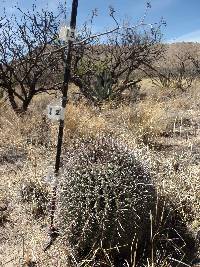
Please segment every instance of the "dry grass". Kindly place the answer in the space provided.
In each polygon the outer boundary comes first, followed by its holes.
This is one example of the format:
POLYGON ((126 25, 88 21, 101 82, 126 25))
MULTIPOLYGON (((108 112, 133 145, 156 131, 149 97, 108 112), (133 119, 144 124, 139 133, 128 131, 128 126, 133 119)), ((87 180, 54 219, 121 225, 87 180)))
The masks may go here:
MULTIPOLYGON (((103 106, 101 110, 86 105, 84 101, 74 104, 71 100, 66 110, 65 145, 69 144, 73 138, 89 136, 94 138, 102 134, 111 134, 131 148, 138 148, 141 154, 151 167, 152 175, 157 188, 162 194, 170 198, 180 209, 184 216, 190 229, 196 234, 200 227, 200 157, 200 116, 199 112, 200 100, 198 88, 198 84, 185 94, 175 93, 170 90, 151 87, 149 81, 143 81, 142 92, 146 93, 146 98, 137 103, 126 105, 121 104, 113 109, 110 104, 103 106)), ((0 106, 0 199, 8 199, 9 213, 9 221, 0 226, 1 230, 0 249, 0 262, 6 266, 19 266, 20 259, 24 261, 24 266, 35 266, 26 262, 36 262, 38 266, 66 266, 66 249, 59 238, 48 252, 43 253, 43 245, 46 238, 46 227, 49 222, 48 216, 36 219, 32 213, 34 203, 23 203, 20 193, 25 183, 33 183, 51 193, 51 186, 45 183, 45 176, 49 169, 54 163, 56 144, 57 124, 44 119, 43 111, 50 98, 42 96, 34 101, 28 114, 21 118, 17 117, 6 103, 0 106), (4 264, 10 261, 8 265, 4 264)), ((156 265, 156 259, 153 264, 150 259, 148 266, 154 267, 161 266, 165 267, 169 265, 165 261, 156 265)))

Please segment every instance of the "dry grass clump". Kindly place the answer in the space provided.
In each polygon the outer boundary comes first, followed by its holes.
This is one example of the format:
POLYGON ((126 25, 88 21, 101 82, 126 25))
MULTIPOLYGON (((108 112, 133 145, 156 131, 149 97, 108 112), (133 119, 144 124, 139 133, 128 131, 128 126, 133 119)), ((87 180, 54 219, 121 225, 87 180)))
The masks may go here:
POLYGON ((87 136, 89 135, 94 137, 98 135, 99 135, 100 132, 106 132, 108 128, 107 123, 103 115, 102 117, 101 115, 97 109, 84 104, 85 103, 81 103, 77 106, 72 103, 69 103, 66 110, 66 115, 65 120, 66 118, 65 135, 67 140, 68 135, 70 138, 87 136))
POLYGON ((14 146, 23 143, 23 139, 21 134, 20 129, 22 125, 20 122, 20 118, 14 113, 8 105, 4 105, 4 106, 0 108, 0 133, 1 137, 0 141, 0 145, 6 147, 14 146))
POLYGON ((161 103, 157 103, 149 101, 150 102, 140 103, 135 109, 130 116, 129 120, 130 126, 133 130, 136 129, 138 130, 137 134, 146 144, 160 135, 167 130, 168 122, 166 114, 164 105, 161 103))
MULTIPOLYGON (((180 136, 186 139, 190 138, 190 136, 197 136, 200 123, 198 113, 199 99, 196 87, 192 89, 190 93, 180 94, 170 96, 166 99, 158 95, 162 95, 159 88, 156 88, 157 98, 154 98, 151 92, 147 95, 147 98, 140 102, 128 105, 122 105, 115 109, 111 109, 103 113, 109 125, 115 127, 114 133, 123 132, 120 136, 126 136, 127 139, 135 138, 137 142, 141 142, 151 146, 152 148, 156 147, 156 143, 163 137, 169 137, 173 138, 176 136, 180 136)), ((171 141, 170 139, 166 139, 163 141, 171 141)))
POLYGON ((182 213, 185 218, 193 231, 198 231, 200 224, 199 218, 200 210, 200 197, 199 192, 200 176, 198 160, 193 152, 185 148, 185 151, 183 150, 171 152, 171 154, 165 157, 160 157, 160 155, 154 156, 153 161, 152 171, 154 172, 156 187, 161 189, 164 195, 166 195, 175 203, 179 206, 182 213))
POLYGON ((120 130, 124 129, 131 137, 133 135, 137 141, 141 142, 141 141, 147 144, 154 140, 159 136, 167 132, 174 131, 169 126, 170 119, 167 114, 163 103, 159 103, 151 101, 144 101, 146 102, 141 102, 136 105, 122 106, 117 109, 113 111, 113 117, 116 119, 112 122, 116 124, 116 128, 120 130))

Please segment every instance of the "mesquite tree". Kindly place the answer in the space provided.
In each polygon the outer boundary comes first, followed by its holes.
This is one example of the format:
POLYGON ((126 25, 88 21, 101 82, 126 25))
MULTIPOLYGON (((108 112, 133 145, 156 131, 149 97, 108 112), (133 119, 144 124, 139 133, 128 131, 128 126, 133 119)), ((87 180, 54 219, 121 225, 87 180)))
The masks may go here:
POLYGON ((140 80, 136 76, 136 71, 147 64, 150 65, 161 56, 163 48, 160 42, 161 40, 161 27, 164 23, 162 20, 160 23, 152 25, 146 24, 145 23, 146 12, 144 17, 138 25, 132 25, 124 22, 120 24, 115 17, 115 12, 113 8, 110 8, 110 15, 114 20, 116 24, 116 28, 112 30, 112 29, 102 34, 98 34, 92 37, 91 32, 86 26, 83 32, 85 36, 78 36, 83 39, 74 46, 73 63, 73 67, 71 79, 79 88, 82 94, 93 103, 98 103, 107 100, 119 98, 125 90, 134 88, 140 80))
POLYGON ((195 80, 197 75, 195 66, 195 62, 186 49, 187 47, 176 44, 176 46, 172 45, 168 46, 166 45, 165 53, 162 59, 157 61, 152 65, 147 65, 146 72, 147 76, 151 78, 153 84, 167 88, 180 89, 183 93, 192 85, 195 80), (177 45, 177 50, 176 48, 177 45))
MULTIPOLYGON (((161 38, 161 28, 163 21, 157 24, 146 24, 145 19, 147 11, 150 7, 149 3, 141 21, 136 25, 131 25, 126 22, 120 23, 115 16, 115 10, 110 6, 110 15, 116 25, 105 32, 93 35, 91 28, 92 28, 96 14, 94 10, 89 26, 86 22, 82 29, 78 31, 73 45, 70 81, 79 87, 81 93, 92 102, 96 104, 100 103, 106 100, 120 98, 122 93, 127 89, 134 89, 140 79, 137 78, 135 73, 145 65, 147 64, 151 65, 154 61, 160 57, 162 51, 161 38)), ((25 13, 20 10, 22 16, 20 22, 15 16, 11 19, 6 19, 6 23, 0 30, 0 86, 7 94, 13 109, 18 113, 26 111, 33 97, 38 94, 44 92, 48 92, 52 90, 61 90, 62 87, 61 76, 63 68, 63 62, 66 45, 58 40, 58 36, 59 18, 52 13, 44 10, 37 12, 34 6, 32 11, 25 13)))
POLYGON ((18 8, 21 16, 20 20, 14 16, 11 18, 4 18, 4 24, 0 29, 0 86, 7 95, 12 107, 16 113, 21 113, 26 111, 34 95, 52 90, 60 89, 62 84, 59 81, 58 77, 60 74, 60 63, 55 55, 50 52, 58 47, 57 35, 59 23, 58 18, 53 15, 53 13, 43 10, 41 12, 37 12, 34 5, 32 11, 25 13, 18 8))

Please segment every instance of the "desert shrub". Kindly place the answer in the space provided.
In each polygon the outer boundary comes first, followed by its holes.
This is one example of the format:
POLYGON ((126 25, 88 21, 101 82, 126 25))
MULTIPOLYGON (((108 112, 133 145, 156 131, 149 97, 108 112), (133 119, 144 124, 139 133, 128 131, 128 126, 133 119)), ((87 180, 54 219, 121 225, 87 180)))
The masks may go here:
POLYGON ((58 60, 59 55, 55 56, 51 53, 56 42, 58 44, 57 36, 59 21, 53 13, 47 10, 36 11, 36 5, 32 5, 32 10, 29 10, 22 12, 19 6, 15 7, 22 15, 20 21, 17 16, 7 16, 5 11, 6 24, 1 25, 0 37, 1 35, 0 58, 0 86, 7 97, 13 110, 18 114, 22 115, 26 112, 30 104, 35 96, 42 93, 61 89, 61 84, 59 79, 62 66, 58 60), (50 53, 46 59, 43 53, 50 53))
POLYGON ((164 58, 155 64, 155 66, 150 66, 149 68, 148 75, 151 79, 153 84, 157 86, 160 86, 164 88, 168 88, 179 89, 183 92, 187 91, 192 85, 195 81, 197 76, 195 71, 193 67, 192 68, 192 63, 186 52, 182 52, 182 54, 179 52, 171 54, 170 53, 170 49, 169 47, 164 58))
POLYGON ((133 259, 141 263, 141 259, 145 260, 152 257, 152 250, 154 255, 159 252, 161 257, 166 257, 172 255, 179 259, 184 259, 184 241, 187 234, 187 229, 181 218, 175 213, 167 207, 165 211, 158 209, 156 192, 147 168, 141 158, 139 161, 135 153, 126 147, 121 145, 110 137, 104 137, 96 141, 90 139, 79 141, 65 151, 64 164, 64 171, 60 184, 58 221, 71 256, 79 263, 84 261, 88 263, 92 258, 96 260, 106 258, 115 266, 119 266, 120 259, 126 258, 133 265, 133 259), (104 255, 108 256, 102 257, 102 250, 104 255), (182 250, 178 249, 180 244, 182 250))
MULTIPOLYGON (((122 95, 124 91, 132 91, 133 86, 135 90, 139 88, 136 85, 142 80, 137 76, 141 76, 142 70, 146 65, 151 65, 157 60, 162 57, 163 47, 161 43, 162 34, 161 33, 161 29, 166 23, 162 20, 158 23, 152 24, 151 29, 148 24, 144 24, 132 25, 131 21, 124 20, 122 24, 114 15, 115 11, 111 7, 110 14, 119 27, 117 30, 109 31, 105 34, 101 36, 93 37, 91 42, 81 42, 73 48, 72 58, 71 81, 73 83, 79 88, 81 92, 90 103, 97 104, 111 100, 121 99, 122 95)), ((85 24, 81 34, 79 37, 87 40, 91 33, 94 16, 93 16, 90 22, 85 24)), ((150 5, 147 5, 147 9, 149 9, 150 5)))

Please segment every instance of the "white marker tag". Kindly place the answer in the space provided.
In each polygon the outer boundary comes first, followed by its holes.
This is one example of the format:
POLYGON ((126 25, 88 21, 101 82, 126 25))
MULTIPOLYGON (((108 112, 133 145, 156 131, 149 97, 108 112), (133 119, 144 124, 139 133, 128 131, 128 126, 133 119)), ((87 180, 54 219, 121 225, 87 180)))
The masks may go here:
POLYGON ((65 25, 61 27, 59 31, 59 39, 65 41, 74 41, 75 39, 75 29, 73 29, 65 25))
POLYGON ((56 185, 57 181, 56 177, 54 173, 53 168, 49 168, 49 169, 46 175, 42 178, 42 182, 49 185, 53 185, 52 186, 56 185))
POLYGON ((63 120, 64 118, 64 110, 62 106, 58 105, 51 105, 51 104, 47 106, 47 115, 49 119, 54 120, 63 120))

